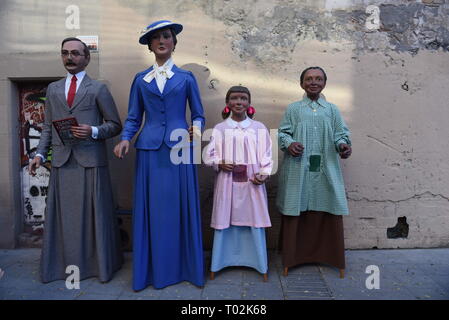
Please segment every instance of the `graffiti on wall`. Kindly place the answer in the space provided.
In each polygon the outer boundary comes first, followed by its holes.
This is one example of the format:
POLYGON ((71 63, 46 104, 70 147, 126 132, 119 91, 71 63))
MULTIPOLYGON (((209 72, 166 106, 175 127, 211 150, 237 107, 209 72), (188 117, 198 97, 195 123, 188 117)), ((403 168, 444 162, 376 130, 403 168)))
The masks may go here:
POLYGON ((24 231, 33 234, 41 234, 43 230, 44 216, 50 174, 51 152, 49 154, 44 165, 38 168, 34 177, 29 174, 27 167, 30 160, 35 156, 37 147, 41 133, 44 119, 44 108, 47 83, 24 83, 19 86, 19 98, 20 103, 19 107, 20 139, 22 196, 24 220, 25 226, 24 231))

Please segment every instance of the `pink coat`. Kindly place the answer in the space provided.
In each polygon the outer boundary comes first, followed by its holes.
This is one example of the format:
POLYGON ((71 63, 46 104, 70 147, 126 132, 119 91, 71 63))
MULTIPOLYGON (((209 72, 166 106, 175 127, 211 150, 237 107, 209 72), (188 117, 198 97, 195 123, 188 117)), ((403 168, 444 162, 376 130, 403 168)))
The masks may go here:
POLYGON ((267 175, 271 174, 273 165, 271 149, 272 145, 268 130, 262 123, 248 118, 241 122, 236 122, 229 118, 214 127, 210 142, 206 150, 204 161, 206 165, 213 166, 217 173, 215 184, 211 227, 215 229, 224 229, 232 225, 238 226, 267 227, 271 226, 267 202, 267 197, 265 185, 255 185, 248 179, 253 179, 256 173, 267 175), (247 165, 248 182, 233 182, 232 173, 219 170, 218 164, 225 161, 237 164, 243 164, 247 165))

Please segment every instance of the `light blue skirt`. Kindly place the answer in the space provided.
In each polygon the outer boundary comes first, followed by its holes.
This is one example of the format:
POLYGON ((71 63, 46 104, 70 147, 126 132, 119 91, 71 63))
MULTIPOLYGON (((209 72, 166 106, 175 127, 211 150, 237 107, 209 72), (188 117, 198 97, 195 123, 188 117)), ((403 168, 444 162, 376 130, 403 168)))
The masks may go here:
POLYGON ((233 266, 244 266, 253 268, 262 274, 267 273, 268 268, 266 243, 265 228, 259 228, 243 226, 230 226, 229 228, 220 230, 215 230, 212 254, 211 272, 216 272, 226 267, 233 266))

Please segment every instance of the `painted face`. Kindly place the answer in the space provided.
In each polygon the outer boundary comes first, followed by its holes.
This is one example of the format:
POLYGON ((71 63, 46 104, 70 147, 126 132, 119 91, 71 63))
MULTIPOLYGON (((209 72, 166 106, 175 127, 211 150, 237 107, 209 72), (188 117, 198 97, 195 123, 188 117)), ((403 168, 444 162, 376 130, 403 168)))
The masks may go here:
POLYGON ((170 57, 174 49, 174 40, 171 32, 169 28, 156 31, 151 35, 150 42, 150 47, 156 56, 161 57, 170 57))
POLYGON ((242 119, 246 118, 246 112, 249 106, 249 97, 247 93, 234 92, 229 95, 228 101, 228 105, 230 109, 232 112, 232 116, 233 118, 242 119))
POLYGON ((90 58, 84 55, 84 47, 82 43, 78 41, 69 41, 65 42, 61 50, 61 55, 63 64, 66 70, 71 74, 75 74, 85 69, 89 62, 90 58))
POLYGON ((318 96, 325 87, 326 84, 324 75, 322 71, 318 69, 311 69, 306 72, 302 83, 301 86, 306 92, 309 97, 314 97, 318 96))

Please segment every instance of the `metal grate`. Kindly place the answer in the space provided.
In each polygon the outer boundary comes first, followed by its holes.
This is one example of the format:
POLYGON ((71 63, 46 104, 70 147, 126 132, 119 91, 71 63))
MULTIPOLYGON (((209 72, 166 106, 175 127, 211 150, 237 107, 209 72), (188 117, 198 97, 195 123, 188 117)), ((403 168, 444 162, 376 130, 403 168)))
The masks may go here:
MULTIPOLYGON (((281 282, 286 300, 309 299, 313 300, 318 299, 333 299, 332 294, 328 288, 325 281, 320 272, 318 266, 308 266, 308 265, 289 269, 288 276, 281 276, 281 282)), ((282 272, 278 273, 282 275, 282 272)))

